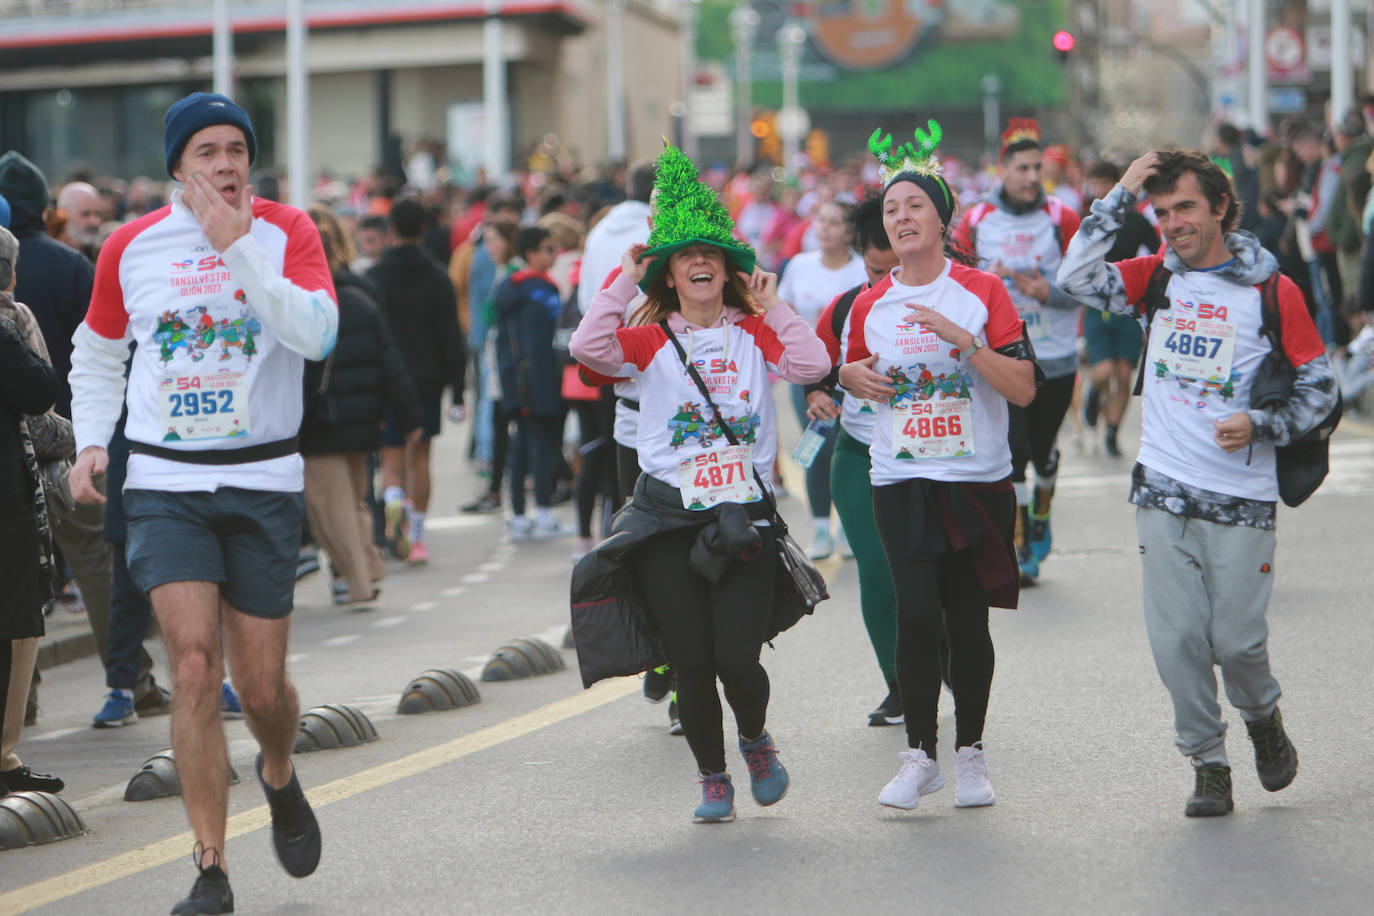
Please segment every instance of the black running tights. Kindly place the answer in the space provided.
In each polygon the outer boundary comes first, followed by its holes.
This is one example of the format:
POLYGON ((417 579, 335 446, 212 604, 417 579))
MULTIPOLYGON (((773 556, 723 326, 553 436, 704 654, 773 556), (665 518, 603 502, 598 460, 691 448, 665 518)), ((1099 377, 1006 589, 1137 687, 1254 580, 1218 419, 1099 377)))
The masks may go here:
POLYGON ((581 463, 574 488, 580 537, 599 540, 609 535, 609 518, 621 505, 616 463, 616 444, 612 436, 614 417, 614 400, 573 401, 578 417, 581 439, 580 449, 581 463), (602 498, 603 510, 594 531, 592 522, 597 496, 602 498))
POLYGON ((764 731, 770 686, 759 658, 770 612, 775 566, 772 528, 760 527, 764 548, 752 562, 735 561, 716 585, 691 571, 686 560, 700 529, 692 528, 657 535, 637 550, 636 576, 654 623, 666 645, 676 678, 679 720, 701 773, 725 772, 724 735, 721 707, 715 681, 719 678, 740 734, 752 740, 764 731))
POLYGON ((1038 390, 1032 403, 1024 408, 1009 404, 1009 443, 1012 453, 1012 480, 1017 483, 1025 483, 1027 462, 1032 462, 1039 480, 1053 479, 1057 472, 1059 456, 1056 446, 1057 435, 1073 396, 1075 374, 1046 380, 1038 390))
MULTIPOLYGON (((924 749, 932 760, 936 758, 937 720, 941 683, 940 636, 942 616, 950 653, 950 677, 955 697, 956 747, 965 747, 981 740, 994 668, 994 651, 988 624, 988 599, 977 578, 969 550, 943 554, 938 560, 915 562, 909 559, 909 481, 896 484, 872 487, 875 521, 892 573, 898 605, 896 659, 897 675, 909 747, 924 749)), ((997 493, 982 498, 996 520, 1004 517, 1009 526, 1014 512, 1014 495, 997 493)))

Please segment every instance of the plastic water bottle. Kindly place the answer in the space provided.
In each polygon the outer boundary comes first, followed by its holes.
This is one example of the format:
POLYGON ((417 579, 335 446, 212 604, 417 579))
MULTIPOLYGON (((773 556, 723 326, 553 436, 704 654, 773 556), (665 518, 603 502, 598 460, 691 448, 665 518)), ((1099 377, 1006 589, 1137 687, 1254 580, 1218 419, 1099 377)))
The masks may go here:
POLYGON ((808 426, 792 454, 792 459, 805 468, 811 468, 819 452, 829 438, 835 426, 835 419, 813 419, 808 426))

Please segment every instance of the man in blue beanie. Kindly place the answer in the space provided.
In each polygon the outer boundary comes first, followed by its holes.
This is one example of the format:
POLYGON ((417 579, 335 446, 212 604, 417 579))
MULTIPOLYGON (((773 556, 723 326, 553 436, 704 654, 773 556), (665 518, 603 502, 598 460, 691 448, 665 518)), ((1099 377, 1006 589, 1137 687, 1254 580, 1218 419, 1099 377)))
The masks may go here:
POLYGON ((7 228, 9 227, 11 216, 11 210, 7 200, 3 195, 0 195, 0 227, 7 228))
POLYGON ((291 764, 300 701, 284 669, 303 517, 303 463, 298 451, 305 360, 322 360, 333 348, 339 322, 334 289, 318 232, 303 211, 252 196, 247 176, 257 144, 248 115, 226 96, 195 93, 173 104, 164 118, 167 173, 181 183, 170 204, 115 230, 100 252, 90 309, 74 336, 71 381, 78 456, 69 480, 78 502, 105 502, 92 478, 108 468, 107 448, 122 408, 127 407, 126 434, 130 449, 122 500, 128 523, 125 553, 133 584, 148 595, 164 634, 173 676, 172 735, 183 799, 196 841, 194 857, 200 873, 189 895, 172 913, 232 913, 234 906, 224 856, 227 809, 228 755, 219 706, 226 651, 247 722, 261 749, 255 768, 271 809, 273 846, 282 868, 297 878, 314 873, 321 850, 320 829, 291 764), (126 381, 123 371, 131 343, 136 344, 126 381))

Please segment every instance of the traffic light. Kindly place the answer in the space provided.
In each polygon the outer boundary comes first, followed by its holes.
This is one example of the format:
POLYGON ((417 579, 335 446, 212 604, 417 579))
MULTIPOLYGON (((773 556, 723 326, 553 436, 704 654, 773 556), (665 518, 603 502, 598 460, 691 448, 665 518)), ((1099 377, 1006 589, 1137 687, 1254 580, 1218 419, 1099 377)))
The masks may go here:
POLYGON ((1055 33, 1052 38, 1052 43, 1057 55, 1058 60, 1062 64, 1066 64, 1070 53, 1072 52, 1076 44, 1075 36, 1070 32, 1064 30, 1060 30, 1055 33))

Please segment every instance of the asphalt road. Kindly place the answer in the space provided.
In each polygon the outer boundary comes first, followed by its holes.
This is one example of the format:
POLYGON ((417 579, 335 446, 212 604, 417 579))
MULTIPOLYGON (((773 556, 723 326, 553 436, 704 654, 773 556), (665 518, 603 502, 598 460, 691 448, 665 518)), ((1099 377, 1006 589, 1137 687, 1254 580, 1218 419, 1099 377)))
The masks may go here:
MULTIPOLYGON (((885 692, 861 623, 853 562, 826 561, 833 599, 763 654, 774 685, 769 725, 794 782, 782 804, 761 810, 747 797, 747 769, 730 748, 740 818, 731 826, 690 823, 699 792, 686 743, 667 734, 665 707, 645 704, 633 679, 582 691, 570 650, 565 671, 524 681, 480 684, 483 702, 467 709, 401 717, 394 710, 409 677, 431 666, 478 672, 491 651, 510 638, 537 635, 557 642, 566 626, 570 541, 509 545, 500 520, 456 515, 474 483, 460 456, 465 437, 451 430, 440 442, 429 568, 394 570, 377 610, 354 614, 329 607, 321 574, 300 583, 289 665, 305 706, 344 702, 368 712, 381 738, 364 746, 295 757, 324 829, 324 857, 317 875, 300 882, 284 876, 272 856, 262 795, 252 778, 253 743, 242 722, 227 722, 231 759, 244 782, 230 790, 231 832, 227 853, 240 914, 541 913, 876 912, 935 907, 1023 913, 1200 913, 1367 912, 1371 906, 1374 811, 1369 708, 1374 697, 1370 519, 1374 509, 1374 430, 1351 421, 1333 447, 1333 473, 1324 489, 1300 510, 1280 512, 1276 589, 1270 606, 1271 650, 1286 722, 1302 758, 1293 786, 1273 796, 1259 787, 1239 717, 1230 713, 1237 812, 1226 818, 1193 821, 1182 816, 1192 771, 1173 748, 1170 705, 1154 671, 1144 633, 1132 509, 1125 501, 1129 461, 1101 458, 1066 431, 1053 554, 1017 612, 993 612, 998 664, 985 735, 998 804, 988 809, 954 809, 952 785, 907 814, 878 806, 877 793, 897 769, 903 730, 868 728, 865 716, 885 692)), ((36 770, 61 773, 90 833, 59 844, 0 853, 0 913, 133 914, 166 912, 191 886, 190 840, 179 799, 124 803, 122 789, 140 762, 169 743, 165 717, 110 732, 88 728, 103 689, 89 660, 46 671, 41 725, 25 734, 18 750, 36 770)), ((941 757, 952 759, 952 699, 943 696, 941 757)), ((793 522, 806 519, 801 497, 782 503, 793 522)), ((163 672, 161 645, 149 643, 163 672)))

